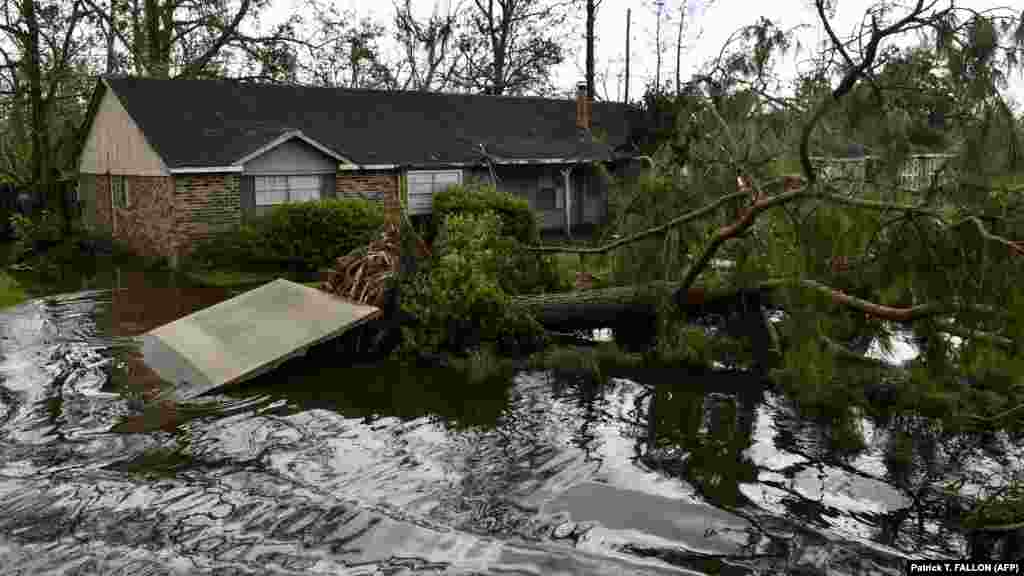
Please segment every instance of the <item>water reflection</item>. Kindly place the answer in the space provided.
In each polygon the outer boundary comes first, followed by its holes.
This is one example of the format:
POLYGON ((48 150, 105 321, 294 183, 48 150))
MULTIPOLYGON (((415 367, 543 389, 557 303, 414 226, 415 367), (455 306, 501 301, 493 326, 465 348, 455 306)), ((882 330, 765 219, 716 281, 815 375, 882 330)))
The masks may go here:
POLYGON ((470 385, 450 371, 391 363, 358 367, 324 350, 215 396, 184 404, 150 403, 163 385, 141 362, 134 335, 226 297, 226 293, 159 284, 46 297, 0 315, 0 560, 30 574, 188 573, 207 574, 517 573, 538 574, 785 573, 826 574, 899 573, 904 555, 963 556, 968 545, 955 529, 941 485, 952 478, 992 479, 1020 467, 1020 447, 1004 437, 997 443, 945 434, 925 419, 904 413, 881 423, 853 412, 829 421, 810 421, 760 379, 740 373, 672 370, 601 382, 526 371, 506 380, 470 385))

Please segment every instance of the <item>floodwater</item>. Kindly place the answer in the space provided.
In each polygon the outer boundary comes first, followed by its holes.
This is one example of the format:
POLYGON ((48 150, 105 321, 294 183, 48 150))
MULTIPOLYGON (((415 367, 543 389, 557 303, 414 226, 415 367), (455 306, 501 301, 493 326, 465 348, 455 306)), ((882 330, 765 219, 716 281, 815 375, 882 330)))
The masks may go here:
POLYGON ((150 403, 164 385, 141 362, 136 335, 230 296, 222 290, 191 287, 171 277, 121 268, 109 287, 39 298, 0 313, 0 564, 5 574, 143 575, 186 574, 460 574, 900 574, 905 558, 963 557, 968 543, 947 521, 940 487, 947 479, 983 475, 986 481, 1020 468, 1020 449, 996 438, 985 445, 939 437, 926 422, 909 415, 884 426, 864 418, 842 427, 801 419, 788 402, 754 378, 735 373, 655 372, 602 384, 525 371, 511 379, 470 385, 448 371, 397 365, 350 366, 326 353, 295 361, 246 384, 185 404, 150 403), (911 456, 896 462, 888 449, 897 433, 914 437, 911 456))

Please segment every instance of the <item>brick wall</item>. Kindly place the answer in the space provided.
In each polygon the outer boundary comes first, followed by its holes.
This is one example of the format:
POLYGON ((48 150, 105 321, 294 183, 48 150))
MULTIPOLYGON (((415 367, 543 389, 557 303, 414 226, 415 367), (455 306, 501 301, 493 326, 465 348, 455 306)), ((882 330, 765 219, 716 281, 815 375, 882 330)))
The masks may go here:
POLYGON ((95 178, 96 223, 97 231, 101 231, 108 234, 111 232, 111 196, 110 177, 107 175, 89 175, 95 178))
POLYGON ((240 176, 236 174, 192 174, 175 176, 174 198, 175 212, 175 226, 174 251, 179 257, 187 253, 196 241, 202 240, 227 230, 241 221, 240 176))
POLYGON ((396 218, 400 213, 399 184, 399 173, 395 171, 372 171, 350 172, 339 171, 336 178, 336 192, 338 198, 347 198, 362 197, 382 200, 386 213, 396 218))
MULTIPOLYGON (((175 211, 173 202, 174 182, 171 176, 125 176, 125 183, 131 203, 127 208, 115 204, 113 208, 114 220, 114 238, 122 242, 134 253, 148 257, 173 258, 176 234, 174 216, 175 211)), ((105 192, 97 206, 99 214, 103 206, 110 208, 109 193, 110 185, 104 187, 105 192)))
POLYGON ((241 204, 239 194, 239 176, 235 174, 205 174, 174 176, 125 176, 131 202, 131 207, 111 206, 111 175, 84 175, 95 179, 96 232, 107 233, 137 254, 152 257, 167 258, 174 266, 197 240, 208 238, 239 223, 241 218, 241 204))

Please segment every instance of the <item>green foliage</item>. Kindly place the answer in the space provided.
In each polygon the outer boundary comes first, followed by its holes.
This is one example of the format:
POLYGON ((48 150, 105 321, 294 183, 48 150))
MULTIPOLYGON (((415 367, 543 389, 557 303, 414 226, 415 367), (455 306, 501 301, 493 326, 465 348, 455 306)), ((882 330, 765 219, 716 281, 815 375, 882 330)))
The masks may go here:
POLYGON ((0 308, 6 308, 20 303, 26 300, 28 296, 25 291, 14 278, 4 272, 0 272, 0 308))
POLYGON ((506 382, 512 379, 515 373, 516 367, 512 360, 499 356, 490 345, 470 351, 466 357, 451 357, 450 366, 470 387, 493 382, 506 382))
POLYGON ((10 256, 13 261, 17 262, 38 248, 51 245, 60 241, 63 236, 63 228, 59 217, 53 213, 45 210, 35 219, 17 213, 10 215, 10 221, 15 239, 14 246, 10 256))
POLYGON ((498 191, 491 185, 479 182, 473 182, 462 185, 455 185, 435 194, 433 198, 433 224, 428 236, 432 240, 447 217, 454 214, 481 214, 489 211, 499 215, 501 226, 499 235, 513 238, 523 244, 537 244, 539 240, 539 231, 535 215, 530 208, 527 200, 508 193, 498 191))
POLYGON ((626 352, 613 342, 603 342, 594 346, 584 347, 577 346, 563 347, 553 347, 530 357, 529 367, 536 370, 552 370, 557 376, 577 378, 583 377, 602 384, 616 371, 627 371, 641 366, 643 361, 640 355, 626 352))
POLYGON ((500 223, 498 216, 490 211, 479 215, 449 215, 442 226, 435 248, 435 259, 427 269, 421 270, 408 278, 402 288, 402 308, 418 319, 419 325, 414 328, 404 327, 404 346, 410 351, 420 353, 435 353, 473 349, 485 343, 496 343, 502 350, 515 351, 536 347, 542 330, 530 316, 513 309, 501 279, 511 258, 507 252, 515 240, 499 237, 500 223))
POLYGON ((306 270, 314 270, 328 266, 337 258, 370 241, 384 223, 383 207, 378 203, 359 199, 327 199, 318 201, 289 203, 274 207, 271 211, 249 223, 242 224, 200 246, 191 257, 192 261, 200 266, 248 267, 266 265, 291 265, 306 270))

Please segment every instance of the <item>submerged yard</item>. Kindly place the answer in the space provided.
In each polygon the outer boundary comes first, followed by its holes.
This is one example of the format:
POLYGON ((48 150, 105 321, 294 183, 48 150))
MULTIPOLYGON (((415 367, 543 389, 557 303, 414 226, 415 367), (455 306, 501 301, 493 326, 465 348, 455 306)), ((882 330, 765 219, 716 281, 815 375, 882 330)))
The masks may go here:
MULTIPOLYGON (((226 288, 198 286, 169 272, 143 269, 136 261, 96 258, 50 285, 48 293, 0 313, 0 556, 10 571, 35 574, 509 574, 791 574, 902 573, 904 557, 963 557, 969 544, 951 515, 945 487, 951 480, 987 486, 1020 472, 1024 444, 1005 435, 982 437, 946 434, 930 419, 909 413, 885 422, 867 415, 842 422, 808 419, 770 383, 742 372, 689 369, 638 370, 628 378, 597 380, 573 370, 522 370, 477 382, 458 371, 391 361, 360 366, 325 350, 213 396, 176 404, 146 404, 167 385, 145 369, 135 336, 230 296, 226 288)), ((26 281, 38 295, 47 288, 26 281)))

